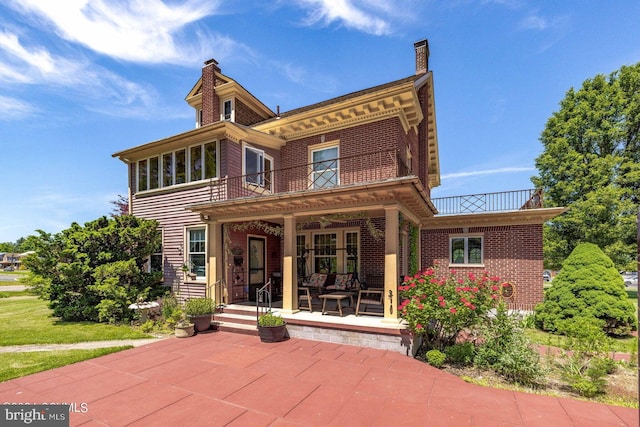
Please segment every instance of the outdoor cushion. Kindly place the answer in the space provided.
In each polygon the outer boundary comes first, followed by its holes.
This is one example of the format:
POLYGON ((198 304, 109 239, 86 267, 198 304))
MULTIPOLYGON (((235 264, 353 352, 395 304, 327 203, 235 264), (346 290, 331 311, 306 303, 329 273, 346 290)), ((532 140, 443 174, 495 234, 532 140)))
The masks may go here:
POLYGON ((323 287, 326 280, 327 276, 326 274, 314 273, 310 276, 308 286, 313 287, 323 287))
POLYGON ((345 290, 350 284, 352 274, 337 274, 336 277, 335 281, 334 286, 336 290, 345 290))

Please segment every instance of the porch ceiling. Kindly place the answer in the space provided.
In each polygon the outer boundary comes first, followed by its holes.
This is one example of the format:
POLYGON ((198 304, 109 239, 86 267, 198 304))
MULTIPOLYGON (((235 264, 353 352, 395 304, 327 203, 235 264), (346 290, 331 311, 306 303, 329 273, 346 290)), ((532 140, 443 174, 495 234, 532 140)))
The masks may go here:
POLYGON ((412 176, 350 186, 342 186, 327 189, 285 193, 198 204, 186 208, 199 214, 206 219, 226 222, 266 220, 282 224, 283 215, 292 215, 300 218, 339 213, 358 213, 366 211, 370 217, 384 216, 384 207, 397 206, 404 216, 418 224, 423 224, 434 216, 436 210, 428 198, 418 178, 412 176))

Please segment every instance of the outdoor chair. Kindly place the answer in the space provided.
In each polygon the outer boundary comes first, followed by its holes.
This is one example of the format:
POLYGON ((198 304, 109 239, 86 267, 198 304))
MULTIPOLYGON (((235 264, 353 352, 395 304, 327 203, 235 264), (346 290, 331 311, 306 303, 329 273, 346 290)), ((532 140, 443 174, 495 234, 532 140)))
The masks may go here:
POLYGON ((363 314, 382 316, 384 315, 384 289, 380 288, 369 288, 367 289, 360 289, 358 293, 358 298, 356 308, 356 316, 363 314), (375 311, 371 311, 371 307, 376 307, 375 311))

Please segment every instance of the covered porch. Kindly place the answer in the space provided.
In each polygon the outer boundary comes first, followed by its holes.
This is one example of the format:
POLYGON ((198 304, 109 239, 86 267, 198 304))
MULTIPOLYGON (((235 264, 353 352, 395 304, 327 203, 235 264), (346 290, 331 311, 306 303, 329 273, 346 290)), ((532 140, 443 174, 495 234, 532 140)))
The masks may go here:
MULTIPOLYGON (((212 289, 216 301, 233 302, 233 284, 229 283, 230 271, 233 267, 231 248, 235 244, 233 230, 240 230, 246 235, 262 234, 266 230, 278 239, 278 244, 269 248, 266 262, 272 264, 264 270, 264 284, 273 272, 277 272, 281 283, 279 311, 286 316, 294 316, 301 319, 310 314, 316 319, 315 313, 300 313, 299 287, 303 286, 310 273, 318 272, 320 255, 316 252, 315 263, 300 264, 301 250, 312 252, 316 249, 310 241, 303 244, 305 233, 309 236, 354 229, 358 235, 356 265, 334 260, 328 273, 354 273, 358 280, 380 289, 384 296, 384 306, 380 316, 373 317, 373 322, 398 324, 398 287, 401 275, 407 274, 409 251, 407 243, 407 224, 419 231, 422 225, 436 213, 419 178, 410 173, 394 153, 372 153, 380 159, 361 157, 357 161, 369 168, 369 175, 351 176, 351 183, 341 175, 342 185, 317 188, 307 185, 300 189, 277 186, 279 171, 272 171, 269 176, 274 180, 269 185, 272 190, 280 188, 290 191, 276 192, 259 191, 246 185, 247 177, 232 178, 212 184, 212 202, 189 206, 190 210, 197 212, 207 225, 208 241, 207 283, 212 289), (227 199, 230 193, 249 192, 241 197, 227 199), (389 160, 386 166, 372 167, 389 160), (261 228, 258 234, 251 226, 261 228)), ((333 249, 347 251, 346 237, 333 249)), ((349 316, 335 316, 337 322, 346 323, 349 316)), ((305 171, 313 170, 311 165, 302 165, 305 171)), ((343 159, 342 166, 350 159, 343 159)), ((250 266, 245 272, 254 271, 250 266)), ((292 175, 291 169, 285 172, 292 175)))

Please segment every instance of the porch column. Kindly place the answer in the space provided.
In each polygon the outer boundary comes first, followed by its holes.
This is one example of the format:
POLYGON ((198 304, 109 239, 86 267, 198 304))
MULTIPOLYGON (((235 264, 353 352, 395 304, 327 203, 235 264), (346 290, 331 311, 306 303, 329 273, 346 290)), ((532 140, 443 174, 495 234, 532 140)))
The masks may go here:
POLYGON ((292 215, 286 215, 284 218, 284 228, 283 237, 284 243, 282 280, 283 292, 283 307, 281 312, 291 314, 298 311, 297 269, 296 254, 296 218, 292 215))
POLYGON ((217 286, 215 284, 224 277, 224 269, 223 265, 224 251, 222 224, 216 220, 208 223, 208 244, 209 258, 208 262, 207 289, 208 294, 215 300, 216 304, 228 303, 224 297, 224 292, 222 282, 217 286))
POLYGON ((396 320, 398 316, 397 311, 398 302, 397 291, 399 276, 399 210, 397 206, 385 207, 385 254, 384 277, 384 320, 396 320))

